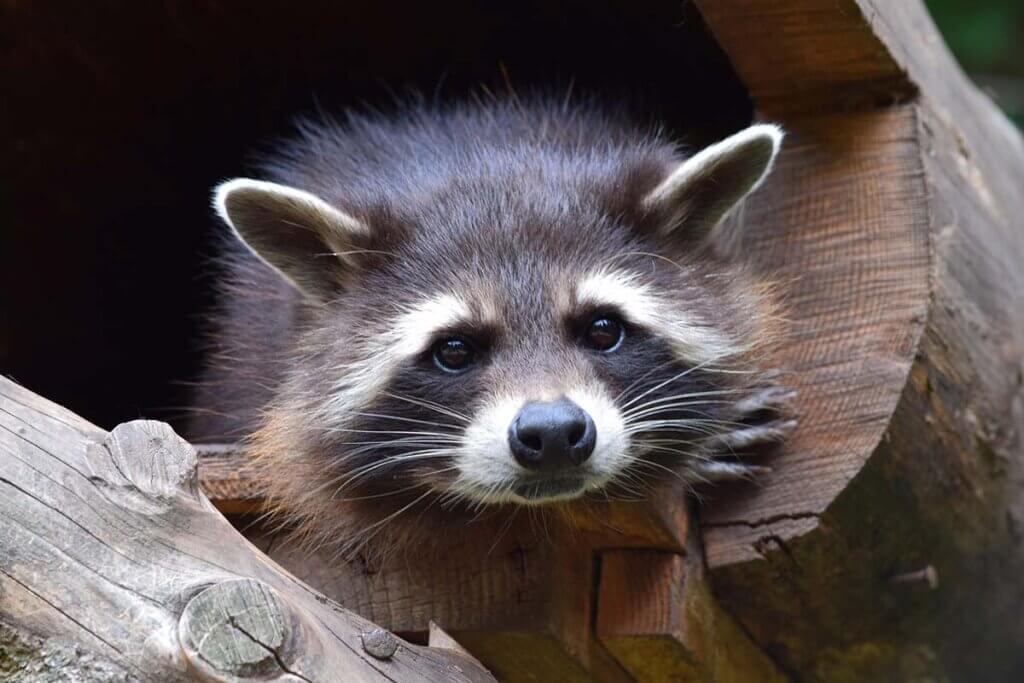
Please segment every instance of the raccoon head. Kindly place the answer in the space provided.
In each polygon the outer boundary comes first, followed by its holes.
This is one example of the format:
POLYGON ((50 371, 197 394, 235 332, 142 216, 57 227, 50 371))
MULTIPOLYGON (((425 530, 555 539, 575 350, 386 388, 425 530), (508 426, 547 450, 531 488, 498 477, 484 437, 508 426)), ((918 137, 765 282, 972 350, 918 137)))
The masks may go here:
POLYGON ((755 125, 686 159, 669 147, 581 159, 510 154, 466 167, 418 194, 353 198, 334 181, 309 182, 304 189, 249 179, 235 179, 218 187, 214 206, 239 239, 302 294, 301 335, 286 378, 255 446, 274 466, 263 478, 275 503, 300 517, 321 518, 337 502, 390 498, 404 505, 439 499, 444 503, 538 505, 584 497, 592 492, 643 494, 653 482, 679 476, 688 480, 743 470, 742 465, 716 462, 708 445, 730 430, 757 380, 751 360, 765 333, 770 303, 738 252, 737 222, 724 220, 770 171, 783 134, 772 125, 755 125))

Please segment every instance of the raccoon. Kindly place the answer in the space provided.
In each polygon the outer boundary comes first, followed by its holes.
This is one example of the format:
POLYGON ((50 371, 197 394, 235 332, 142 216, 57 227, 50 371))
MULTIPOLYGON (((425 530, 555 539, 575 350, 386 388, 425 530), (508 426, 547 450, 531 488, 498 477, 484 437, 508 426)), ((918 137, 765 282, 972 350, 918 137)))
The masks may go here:
POLYGON ((352 554, 375 542, 408 543, 415 523, 460 526, 484 509, 499 515, 524 507, 558 508, 597 499, 651 495, 666 483, 748 478, 765 468, 749 455, 784 438, 796 423, 783 415, 791 393, 777 384, 769 366, 779 318, 771 285, 746 262, 735 208, 769 174, 784 135, 778 127, 759 123, 689 156, 663 134, 593 104, 572 105, 541 99, 410 106, 399 115, 349 114, 344 120, 299 124, 299 134, 262 163, 261 178, 224 181, 215 191, 214 207, 230 230, 223 253, 227 266, 209 363, 191 436, 205 440, 244 437, 272 511, 312 542, 352 554))

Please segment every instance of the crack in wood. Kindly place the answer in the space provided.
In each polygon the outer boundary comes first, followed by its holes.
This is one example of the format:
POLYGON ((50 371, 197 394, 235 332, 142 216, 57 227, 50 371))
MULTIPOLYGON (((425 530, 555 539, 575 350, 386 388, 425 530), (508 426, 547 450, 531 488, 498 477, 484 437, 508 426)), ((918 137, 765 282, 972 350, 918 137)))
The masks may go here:
MULTIPOLYGON (((274 659, 278 667, 284 672, 294 676, 308 683, 314 683, 312 680, 293 670, 286 666, 276 648, 271 647, 257 638, 237 622, 234 615, 228 617, 228 623, 236 630, 249 639, 253 643, 267 651, 274 659)), ((214 662, 210 662, 212 666, 214 662)))

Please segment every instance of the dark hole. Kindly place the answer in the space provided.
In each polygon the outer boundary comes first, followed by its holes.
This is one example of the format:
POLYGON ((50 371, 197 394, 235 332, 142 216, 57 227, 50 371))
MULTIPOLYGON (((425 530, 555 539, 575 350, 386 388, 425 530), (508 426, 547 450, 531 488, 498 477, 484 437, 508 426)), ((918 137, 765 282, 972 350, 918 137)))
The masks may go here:
POLYGON ((3 174, 0 183, 0 279, 0 371, 106 427, 142 415, 178 421, 201 360, 200 323, 211 298, 208 259, 213 225, 207 196, 216 181, 244 172, 248 153, 289 131, 293 115, 369 102, 384 106, 408 85, 447 100, 480 87, 500 90, 506 75, 518 90, 540 85, 630 100, 641 114, 665 124, 697 146, 741 128, 752 116, 747 96, 693 7, 677 1, 625 2, 528 0, 504 3, 463 0, 447 3, 302 2, 289 5, 222 0, 170 1, 157 3, 6 3, 0 25, 3 60, 0 78, 3 174))

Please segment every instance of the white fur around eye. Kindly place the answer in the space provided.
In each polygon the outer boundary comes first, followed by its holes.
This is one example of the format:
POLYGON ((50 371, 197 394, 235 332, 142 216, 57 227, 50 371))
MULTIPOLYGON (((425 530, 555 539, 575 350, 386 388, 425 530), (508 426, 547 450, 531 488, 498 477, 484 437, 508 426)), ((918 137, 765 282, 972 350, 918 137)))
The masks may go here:
POLYGON ((631 273, 601 268, 590 273, 576 283, 576 298, 581 303, 601 307, 610 307, 621 311, 629 321, 646 328, 665 338, 680 359, 693 364, 710 363, 736 353, 740 347, 716 329, 689 315, 677 305, 671 305, 631 273))

